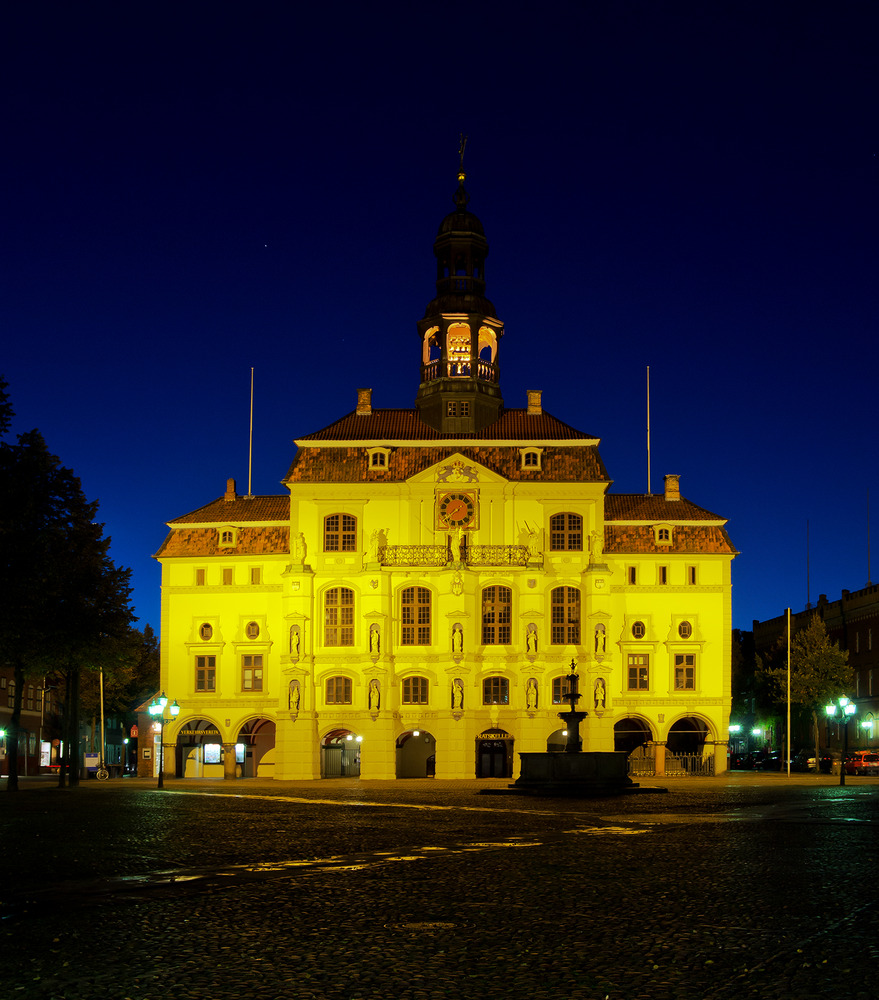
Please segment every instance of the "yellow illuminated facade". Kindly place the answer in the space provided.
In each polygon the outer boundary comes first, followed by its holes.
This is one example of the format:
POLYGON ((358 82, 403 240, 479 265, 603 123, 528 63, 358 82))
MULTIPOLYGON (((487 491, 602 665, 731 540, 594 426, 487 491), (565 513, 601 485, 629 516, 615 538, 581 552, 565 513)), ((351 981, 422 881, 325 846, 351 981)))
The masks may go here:
POLYGON ((580 728, 584 751, 649 749, 661 774, 666 753, 713 757, 716 771, 724 770, 730 702, 730 563, 735 554, 722 518, 681 497, 677 476, 667 476, 663 494, 613 494, 595 439, 546 413, 540 391, 528 391, 526 408, 504 408, 496 370, 503 326, 484 292, 484 261, 489 250, 479 220, 468 211, 462 177, 453 211, 442 223, 436 240, 437 294, 419 324, 421 377, 415 409, 374 409, 370 389, 358 390, 356 408, 328 427, 300 438, 280 496, 240 496, 231 479, 223 496, 174 521, 158 556, 162 566, 162 686, 181 706, 180 718, 166 727, 166 772, 183 776, 255 776, 297 780, 360 774, 363 779, 517 777, 519 752, 562 748, 568 675, 575 664, 587 718, 580 728))

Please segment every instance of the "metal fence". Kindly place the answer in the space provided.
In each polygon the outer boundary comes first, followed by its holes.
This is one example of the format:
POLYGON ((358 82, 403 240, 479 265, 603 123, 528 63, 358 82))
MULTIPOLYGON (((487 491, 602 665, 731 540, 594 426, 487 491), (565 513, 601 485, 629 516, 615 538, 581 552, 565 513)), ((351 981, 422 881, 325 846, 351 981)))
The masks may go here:
MULTIPOLYGON (((673 754, 666 751, 664 775, 671 777, 706 777, 715 775, 715 760, 713 755, 693 754, 673 754)), ((628 760, 628 774, 632 777, 649 777, 656 776, 655 749, 648 747, 639 747, 630 754, 628 760)))

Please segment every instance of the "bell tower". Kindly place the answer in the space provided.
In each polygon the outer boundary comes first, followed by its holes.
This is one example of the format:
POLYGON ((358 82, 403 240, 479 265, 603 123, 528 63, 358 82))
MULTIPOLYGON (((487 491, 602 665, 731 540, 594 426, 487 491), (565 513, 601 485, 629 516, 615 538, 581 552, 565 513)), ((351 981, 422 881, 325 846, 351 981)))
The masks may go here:
POLYGON ((485 260, 488 254, 488 245, 481 222, 467 207, 469 196, 464 187, 463 152, 466 141, 462 136, 457 189, 453 198, 455 210, 443 219, 434 243, 434 251, 437 261, 436 296, 429 304, 417 327, 421 343, 421 377, 415 405, 421 417, 428 425, 441 432, 466 433, 480 430, 498 419, 504 410, 499 383, 499 343, 503 333, 503 324, 497 317, 493 304, 485 297, 485 260))

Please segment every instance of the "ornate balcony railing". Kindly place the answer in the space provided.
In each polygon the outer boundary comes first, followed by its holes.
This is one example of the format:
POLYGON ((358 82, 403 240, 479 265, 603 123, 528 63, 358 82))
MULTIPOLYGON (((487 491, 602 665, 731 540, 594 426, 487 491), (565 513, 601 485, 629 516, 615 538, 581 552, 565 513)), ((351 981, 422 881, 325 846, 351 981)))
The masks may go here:
MULTIPOLYGON (((427 566, 440 567, 452 562, 452 555, 446 545, 397 545, 380 547, 378 551, 379 562, 384 566, 427 566)), ((467 566, 526 566, 528 559, 528 547, 520 545, 464 545, 461 550, 461 561, 467 566)))
POLYGON ((444 566, 449 559, 448 549, 446 545, 396 545, 380 547, 378 551, 379 561, 383 566, 444 566))
POLYGON ((442 378, 469 378, 473 373, 480 380, 495 383, 499 382, 497 364, 481 359, 476 359, 474 372, 474 363, 470 359, 444 362, 439 359, 434 359, 422 365, 421 374, 422 383, 430 382, 442 378))
POLYGON ((526 565, 528 560, 528 547, 523 545, 469 545, 466 550, 465 560, 468 565, 475 566, 483 566, 526 565))

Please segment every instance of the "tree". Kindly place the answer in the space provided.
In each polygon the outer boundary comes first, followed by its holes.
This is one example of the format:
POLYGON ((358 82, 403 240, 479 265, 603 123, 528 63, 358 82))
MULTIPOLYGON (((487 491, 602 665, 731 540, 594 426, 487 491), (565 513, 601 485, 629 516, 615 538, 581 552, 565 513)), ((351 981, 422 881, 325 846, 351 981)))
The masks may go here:
MULTIPOLYGON (((134 618, 130 606, 129 570, 116 568, 109 557, 110 539, 103 536, 103 525, 96 522, 97 503, 86 501, 79 479, 50 452, 40 432, 35 430, 19 435, 16 444, 0 443, 0 658, 14 667, 15 692, 8 742, 9 777, 8 790, 18 789, 18 744, 22 695, 26 677, 61 671, 67 676, 65 748, 78 747, 78 691, 80 671, 99 661, 109 644, 123 636, 134 618)), ((0 424, 10 413, 4 382, 0 386, 0 424)), ((77 772, 73 767, 70 778, 75 784, 77 772)))
MULTIPOLYGON (((819 758, 819 741, 818 718, 827 703, 852 690, 855 675, 848 661, 848 652, 840 649, 837 643, 830 640, 823 620, 817 613, 812 616, 807 627, 794 633, 791 639, 790 672, 790 700, 810 714, 814 739, 816 763, 819 758)), ((761 673, 768 682, 777 702, 786 701, 787 679, 787 642, 782 636, 775 651, 761 663, 761 673)))

